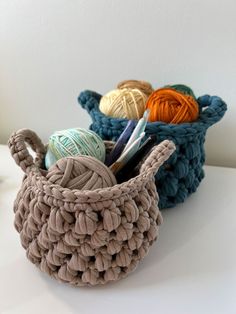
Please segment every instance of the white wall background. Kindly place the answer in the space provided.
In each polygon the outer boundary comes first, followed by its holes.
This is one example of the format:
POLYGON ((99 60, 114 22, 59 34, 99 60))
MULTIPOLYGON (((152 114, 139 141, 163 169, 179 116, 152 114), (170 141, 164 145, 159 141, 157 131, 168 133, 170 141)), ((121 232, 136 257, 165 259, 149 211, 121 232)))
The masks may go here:
POLYGON ((209 130, 206 144, 207 156, 207 163, 236 167, 236 147, 235 143, 236 123, 236 0, 179 0, 173 1, 157 0, 33 0, 0 0, 0 143, 5 143, 12 131, 23 127, 32 128, 46 141, 48 137, 53 131, 75 126, 88 127, 90 120, 86 112, 77 105, 77 97, 80 91, 88 88, 103 93, 114 88, 121 79, 132 78, 148 80, 157 88, 165 84, 182 83, 190 85, 198 96, 206 93, 220 95, 228 104, 228 111, 223 121, 209 130))

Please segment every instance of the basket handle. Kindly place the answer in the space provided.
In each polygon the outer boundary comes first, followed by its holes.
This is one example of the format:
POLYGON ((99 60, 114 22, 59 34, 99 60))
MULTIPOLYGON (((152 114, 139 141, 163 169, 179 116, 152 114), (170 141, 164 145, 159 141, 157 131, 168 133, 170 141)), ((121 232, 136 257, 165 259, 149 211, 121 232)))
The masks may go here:
POLYGON ((40 138, 38 137, 36 133, 31 130, 27 129, 21 129, 13 133, 9 139, 8 144, 11 153, 17 165, 21 167, 21 168, 26 174, 32 167, 36 166, 38 169, 42 165, 44 156, 46 152, 46 149, 40 138), (35 151, 36 155, 35 159, 30 155, 26 145, 27 142, 34 151, 35 151))
POLYGON ((200 107, 201 112, 200 116, 199 121, 204 123, 209 127, 214 124, 221 120, 221 119, 224 115, 227 109, 227 105, 226 104, 220 97, 216 96, 213 96, 205 95, 198 98, 198 102, 200 107), (206 109, 202 110, 204 107, 208 107, 206 109))
POLYGON ((172 141, 168 140, 164 140, 159 144, 155 146, 150 154, 141 167, 140 172, 140 174, 145 172, 152 173, 154 176, 162 164, 172 155, 176 148, 175 145, 172 141))
POLYGON ((102 95, 99 94, 93 91, 88 90, 84 90, 86 91, 81 92, 78 98, 78 101, 82 108, 86 109, 89 114, 93 109, 97 110, 99 107, 99 103, 102 96, 102 95))

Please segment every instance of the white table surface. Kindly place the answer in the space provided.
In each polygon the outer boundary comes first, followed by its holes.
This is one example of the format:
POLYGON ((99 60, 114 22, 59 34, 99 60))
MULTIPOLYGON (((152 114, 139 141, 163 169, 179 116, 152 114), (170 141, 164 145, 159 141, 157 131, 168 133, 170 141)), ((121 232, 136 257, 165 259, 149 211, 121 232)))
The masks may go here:
POLYGON ((236 169, 205 166, 206 175, 197 192, 184 203, 173 209, 163 211, 164 223, 161 228, 159 240, 152 247, 149 254, 134 272, 126 278, 116 283, 105 286, 92 288, 75 288, 68 285, 59 283, 42 273, 26 259, 25 252, 20 243, 19 236, 13 226, 13 201, 20 186, 22 171, 15 164, 8 151, 7 146, 0 146, 0 313, 58 313, 104 314, 129 313, 194 314, 236 313, 236 188, 236 169))

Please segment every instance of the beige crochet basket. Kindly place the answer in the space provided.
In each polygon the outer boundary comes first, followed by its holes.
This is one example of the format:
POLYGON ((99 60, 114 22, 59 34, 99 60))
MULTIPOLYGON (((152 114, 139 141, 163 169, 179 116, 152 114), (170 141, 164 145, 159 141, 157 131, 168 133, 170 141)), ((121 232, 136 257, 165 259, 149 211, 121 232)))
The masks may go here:
POLYGON ((175 149, 173 142, 166 140, 154 148, 140 168, 140 174, 126 182, 112 187, 89 191, 71 190, 58 185, 50 184, 45 177, 47 173, 42 167, 46 149, 38 136, 32 130, 22 129, 13 134, 9 140, 9 148, 15 161, 25 173, 21 188, 14 203, 15 221, 15 227, 20 234, 21 243, 26 250, 28 259, 42 270, 58 280, 78 286, 102 284, 122 278, 135 269, 140 260, 144 258, 158 234, 158 228, 162 221, 162 217, 158 207, 158 196, 155 185, 154 176, 158 169, 168 158, 175 149), (27 142, 36 153, 35 160, 28 152, 26 145, 27 142))

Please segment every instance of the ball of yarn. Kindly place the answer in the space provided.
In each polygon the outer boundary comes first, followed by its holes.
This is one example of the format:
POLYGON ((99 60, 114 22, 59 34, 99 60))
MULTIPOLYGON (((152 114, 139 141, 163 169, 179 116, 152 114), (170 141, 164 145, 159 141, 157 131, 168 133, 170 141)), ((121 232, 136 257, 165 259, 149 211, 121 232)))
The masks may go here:
POLYGON ((137 89, 129 89, 125 88, 123 89, 116 89, 111 91, 105 95, 101 99, 99 108, 101 112, 108 116, 116 118, 138 119, 142 117, 145 110, 145 105, 147 97, 143 92, 137 89))
POLYGON ((101 162, 95 158, 90 156, 77 156, 75 157, 69 157, 63 158, 59 160, 52 166, 50 168, 46 177, 50 183, 59 185, 63 187, 71 189, 86 190, 94 190, 100 188, 110 187, 116 184, 116 179, 112 171, 101 162))
POLYGON ((149 83, 145 81, 139 80, 123 80, 125 81, 121 81, 117 86, 117 88, 122 89, 124 88, 137 89, 141 91, 146 95, 148 96, 154 91, 152 85, 149 83))
POLYGON ((146 109, 149 108, 150 110, 149 121, 153 122, 158 121, 162 121, 167 123, 171 123, 175 124, 194 121, 198 118, 199 110, 198 104, 196 100, 192 96, 183 94, 183 93, 175 90, 171 88, 163 88, 155 91, 151 94, 147 101, 146 105, 146 109))
POLYGON ((45 163, 48 169, 56 160, 58 160, 63 157, 81 155, 86 155, 94 157, 104 162, 105 158, 105 146, 103 140, 93 131, 80 128, 75 129, 69 129, 55 132, 54 134, 50 136, 48 145, 48 149, 45 160, 45 163))
POLYGON ((177 84, 173 85, 168 85, 164 87, 169 88, 171 88, 183 93, 183 94, 192 96, 195 100, 196 98, 196 97, 192 89, 186 85, 182 84, 177 84))

